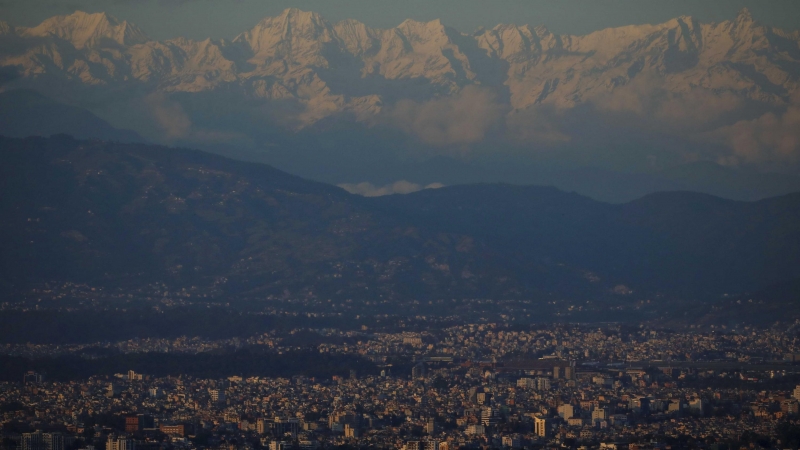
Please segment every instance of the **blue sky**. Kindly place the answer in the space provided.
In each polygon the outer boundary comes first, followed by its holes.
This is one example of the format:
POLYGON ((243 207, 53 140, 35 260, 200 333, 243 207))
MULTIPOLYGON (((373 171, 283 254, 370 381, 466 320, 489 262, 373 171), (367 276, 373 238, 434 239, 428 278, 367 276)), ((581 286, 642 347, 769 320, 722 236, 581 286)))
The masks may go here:
POLYGON ((90 12, 104 11, 137 24, 153 38, 164 39, 179 36, 194 38, 230 38, 251 27, 262 17, 276 15, 288 7, 317 11, 331 21, 354 18, 376 27, 392 27, 408 17, 419 20, 442 19, 444 23, 467 33, 481 26, 491 27, 499 23, 545 25, 557 33, 582 34, 609 27, 646 23, 658 23, 682 15, 691 15, 704 22, 732 19, 742 7, 747 7, 756 19, 766 24, 790 30, 800 29, 800 1, 796 0, 659 0, 549 0, 248 0, 0 0, 0 18, 15 25, 33 26, 49 16, 69 13, 78 9, 90 12))

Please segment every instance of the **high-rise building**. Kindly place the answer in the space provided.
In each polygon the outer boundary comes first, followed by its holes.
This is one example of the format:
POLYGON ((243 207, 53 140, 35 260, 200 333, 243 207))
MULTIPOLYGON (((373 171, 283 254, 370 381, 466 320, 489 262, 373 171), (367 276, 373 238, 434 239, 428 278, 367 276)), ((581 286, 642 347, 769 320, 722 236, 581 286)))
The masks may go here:
POLYGON ((420 441, 407 441, 404 446, 403 448, 406 450, 424 450, 424 444, 420 441))
POLYGON ((129 415, 125 417, 125 433, 135 433, 141 430, 140 429, 139 417, 136 415, 129 415))
POLYGON ((37 431, 30 433, 23 433, 19 446, 21 450, 64 450, 65 445, 64 440, 64 436, 60 433, 44 433, 38 429, 37 431))
POLYGON ((800 385, 797 385, 793 392, 793 396, 796 400, 800 401, 800 385))
POLYGON ((570 404, 564 404, 558 407, 558 413, 561 418, 565 420, 574 417, 574 407, 570 404))
MULTIPOLYGON (((283 436, 287 433, 291 433, 291 435, 295 438, 300 428, 300 420, 297 418, 289 418, 275 417, 273 421, 273 429, 277 437, 283 436)), ((355 423, 352 423, 353 428, 355 428, 355 423)))
POLYGON ((607 409, 605 408, 599 408, 592 411, 592 418, 593 422, 599 420, 605 420, 609 418, 609 413, 607 409))
POLYGON ((508 447, 513 449, 517 449, 522 447, 522 443, 520 438, 515 436, 503 436, 501 442, 504 447, 508 447))
POLYGON ((427 422, 426 423, 426 433, 430 435, 435 434, 436 430, 435 422, 433 418, 429 418, 427 422))
POLYGON ((20 445, 21 450, 46 450, 45 446, 43 433, 41 431, 37 431, 32 433, 23 433, 21 440, 20 445))
POLYGON ((550 430, 549 431, 550 420, 546 418, 538 417, 534 417, 534 432, 537 436, 544 437, 548 437, 550 430))
POLYGON ((182 424, 160 424, 159 429, 164 434, 171 436, 177 436, 182 437, 186 435, 186 426, 182 424))
POLYGON ((42 382, 43 378, 42 375, 34 371, 27 371, 23 376, 23 382, 27 384, 28 383, 38 383, 42 382))
POLYGON ((135 450, 135 442, 129 438, 123 437, 118 437, 114 435, 109 435, 106 445, 106 450, 135 450))
POLYGON ((286 450, 291 448, 291 443, 283 441, 278 441, 274 440, 269 443, 269 450, 286 450))
POLYGON ((210 397, 212 401, 212 402, 219 403, 224 403, 225 401, 225 391, 220 389, 210 389, 209 392, 210 397))
POLYGON ((256 425, 256 430, 258 434, 262 435, 266 434, 267 431, 269 427, 267 421, 262 418, 257 420, 256 425))
POLYGON ((440 444, 438 440, 432 439, 430 439, 424 442, 424 450, 438 450, 440 449, 439 444, 440 444))
POLYGON ((536 379, 536 389, 540 391, 543 391, 550 390, 551 385, 549 379, 542 377, 536 379))
POLYGON ((485 427, 482 425, 470 424, 467 428, 465 432, 466 434, 471 435, 481 435, 485 434, 485 427))
POLYGON ((354 427, 349 424, 345 424, 344 429, 344 433, 345 437, 350 438, 356 438, 360 437, 359 429, 354 427))
POLYGON ((43 437, 44 445, 46 450, 64 450, 65 446, 64 436, 60 433, 43 433, 43 437))
POLYGON ((485 407, 481 412, 481 424, 486 427, 491 427, 496 425, 499 421, 499 414, 497 410, 491 407, 485 407))

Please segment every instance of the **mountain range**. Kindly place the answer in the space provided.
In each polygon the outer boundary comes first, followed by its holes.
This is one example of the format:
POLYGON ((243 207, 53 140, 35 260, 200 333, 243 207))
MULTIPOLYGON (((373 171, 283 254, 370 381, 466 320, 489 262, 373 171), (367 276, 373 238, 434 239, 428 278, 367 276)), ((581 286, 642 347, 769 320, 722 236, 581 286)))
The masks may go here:
POLYGON ((800 271, 800 195, 794 194, 753 202, 737 202, 697 193, 680 192, 655 194, 618 206, 548 187, 495 184, 445 187, 404 195, 365 198, 325 184, 305 180, 264 165, 233 160, 199 151, 148 145, 76 140, 63 135, 50 138, 0 139, 0 170, 4 194, 0 199, 0 284, 8 299, 82 283, 94 289, 134 293, 168 290, 217 299, 354 299, 401 308, 406 302, 463 299, 523 300, 542 307, 553 299, 610 302, 629 297, 630 302, 652 300, 669 309, 670 301, 715 301, 761 291, 770 293, 773 302, 792 302, 800 271))
MULTIPOLYGON (((317 13, 290 8, 278 16, 264 18, 232 39, 151 39, 135 25, 103 13, 83 13, 53 17, 32 28, 0 23, 0 90, 29 89, 68 107, 81 108, 118 129, 135 131, 143 141, 199 148, 239 159, 263 162, 305 177, 334 184, 371 183, 379 187, 401 180, 421 185, 508 181, 523 184, 548 184, 607 201, 626 202, 646 194, 666 190, 692 190, 749 201, 799 190, 800 152, 800 32, 782 30, 756 22, 746 9, 732 20, 705 24, 685 15, 666 22, 605 29, 582 36, 552 34, 545 26, 503 24, 465 34, 442 23, 407 20, 394 28, 378 29, 351 19, 332 24, 317 13)), ((51 135, 54 127, 21 127, 30 135, 51 135)), ((25 104, 8 97, 1 99, 7 109, 25 110, 25 104)), ((77 136, 109 139, 109 134, 77 136)))
POLYGON ((51 18, 32 28, 0 26, 4 44, 0 65, 18 67, 20 77, 47 78, 99 86, 142 84, 155 91, 195 93, 234 88, 257 100, 295 100, 305 107, 294 126, 303 127, 344 110, 364 118, 375 115, 388 103, 401 99, 426 99, 437 94, 451 94, 471 85, 504 87, 513 112, 541 103, 567 109, 608 94, 609 90, 655 74, 663 77, 663 86, 669 93, 728 92, 746 99, 781 106, 797 88, 800 35, 756 24, 746 9, 733 21, 704 25, 689 17, 679 17, 663 24, 632 26, 602 30, 585 36, 555 35, 543 27, 501 25, 464 35, 437 20, 425 23, 408 20, 391 29, 374 29, 352 19, 332 24, 316 13, 287 8, 280 16, 266 18, 234 39, 196 41, 180 38, 160 42, 149 39, 137 26, 102 13, 90 14, 81 12, 51 18))

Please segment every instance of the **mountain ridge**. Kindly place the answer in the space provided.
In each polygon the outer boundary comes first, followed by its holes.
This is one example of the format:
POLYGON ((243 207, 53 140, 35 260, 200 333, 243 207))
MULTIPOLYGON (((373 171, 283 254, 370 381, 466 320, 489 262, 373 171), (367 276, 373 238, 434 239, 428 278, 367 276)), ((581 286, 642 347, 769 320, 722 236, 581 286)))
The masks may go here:
POLYGON ((613 205, 549 187, 494 184, 455 186, 371 199, 353 195, 336 187, 299 178, 265 165, 241 162, 198 151, 146 145, 76 140, 63 135, 50 138, 0 139, 0 167, 5 195, 0 198, 0 265, 0 286, 15 295, 46 283, 87 283, 98 287, 143 289, 156 283, 222 298, 330 298, 393 301, 481 298, 510 299, 618 299, 619 292, 636 291, 635 298, 716 299, 722 295, 755 291, 800 278, 800 194, 753 202, 736 202, 696 193, 654 194, 630 203, 613 205))
POLYGON ((376 29, 351 19, 332 24, 316 13, 289 8, 279 16, 263 18, 254 27, 231 40, 194 41, 181 38, 159 42, 148 39, 136 26, 101 13, 56 16, 33 28, 17 28, 14 34, 20 37, 56 37, 71 42, 77 54, 48 53, 34 47, 15 55, 0 55, 0 65, 19 65, 27 78, 42 73, 90 84, 109 85, 158 79, 158 90, 166 92, 205 92, 233 82, 253 98, 298 100, 308 111, 302 122, 303 127, 341 111, 374 114, 381 110, 381 99, 393 97, 384 84, 361 96, 352 85, 360 78, 375 76, 388 80, 423 80, 434 93, 451 94, 473 84, 507 89, 513 110, 522 110, 537 104, 550 104, 559 108, 573 108, 649 73, 663 78, 662 89, 681 95, 699 89, 718 93, 725 92, 776 105, 786 104, 789 93, 796 91, 799 75, 789 70, 793 60, 800 58, 800 48, 775 50, 797 41, 792 33, 759 25, 745 9, 732 21, 704 25, 689 17, 680 17, 661 24, 627 26, 596 31, 585 36, 555 35, 542 26, 500 24, 491 29, 465 35, 437 21, 419 22, 408 20, 391 29, 376 29), (330 80, 338 73, 348 73, 345 87, 330 80), (163 47, 178 46, 184 54, 183 59, 163 47), (53 66, 47 60, 75 58, 53 66), (112 44, 118 47, 112 52, 98 52, 112 44), (63 72, 53 72, 53 67, 62 67, 63 72), (213 53, 211 60, 199 55, 213 53))
POLYGON ((800 149, 800 34, 761 25, 745 10, 732 20, 709 24, 685 15, 660 23, 609 28, 580 36, 555 34, 544 26, 502 24, 465 34, 438 20, 423 22, 408 19, 391 28, 375 28, 349 18, 335 23, 314 12, 288 9, 279 15, 261 19, 231 39, 149 39, 133 25, 104 14, 79 13, 49 19, 33 28, 0 27, 0 90, 29 89, 87 110, 114 126, 133 129, 150 142, 201 149, 271 164, 294 173, 334 184, 391 184, 404 180, 421 186, 503 180, 524 184, 550 184, 620 203, 657 190, 690 189, 746 200, 797 190, 800 149), (696 162, 712 162, 727 169, 697 168, 696 162), (453 164, 426 163, 438 157, 450 158, 453 164), (471 176, 458 172, 464 166, 471 176))

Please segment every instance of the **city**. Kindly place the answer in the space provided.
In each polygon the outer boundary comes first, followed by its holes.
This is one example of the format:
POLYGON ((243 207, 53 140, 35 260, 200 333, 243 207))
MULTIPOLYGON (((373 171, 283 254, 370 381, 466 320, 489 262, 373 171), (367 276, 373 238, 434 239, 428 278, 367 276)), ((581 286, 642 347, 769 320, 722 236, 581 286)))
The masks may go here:
MULTIPOLYGON (((237 372, 213 379, 178 373, 160 377, 135 371, 64 381, 50 381, 47 374, 28 371, 18 380, 0 384, 4 448, 25 450, 106 449, 221 448, 394 448, 419 449, 494 448, 609 448, 648 449, 765 447, 786 448, 797 445, 800 428, 797 415, 800 396, 800 346, 798 323, 764 329, 678 331, 619 325, 594 326, 560 325, 523 327, 489 323, 413 332, 343 331, 335 329, 296 329, 284 337, 267 334, 217 341, 195 338, 132 340, 105 345, 125 354, 160 352, 199 354, 259 346, 280 354, 312 349, 298 345, 286 337, 302 333, 318 335, 321 341, 312 350, 321 354, 353 354, 375 363, 364 374, 353 368, 327 378, 309 376, 267 377, 237 372)), ((7 345, 1 350, 8 355, 35 351, 37 355, 80 353, 85 347, 7 345)))

